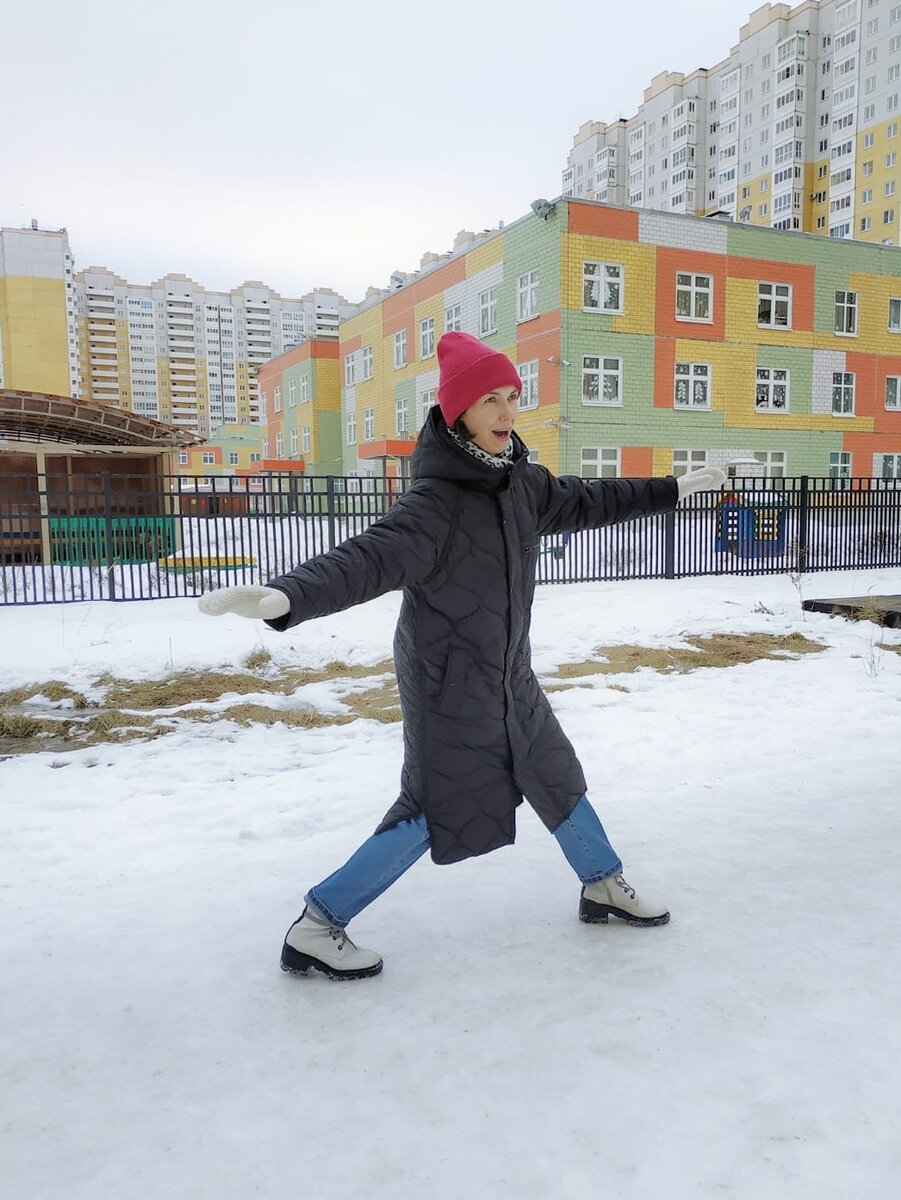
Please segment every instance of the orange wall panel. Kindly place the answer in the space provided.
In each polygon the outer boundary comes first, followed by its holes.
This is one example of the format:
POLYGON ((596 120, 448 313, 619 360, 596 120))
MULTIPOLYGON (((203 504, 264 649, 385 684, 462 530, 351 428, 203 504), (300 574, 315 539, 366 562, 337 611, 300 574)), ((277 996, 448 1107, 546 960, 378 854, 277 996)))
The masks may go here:
POLYGON ((570 200, 568 204, 568 229, 569 233, 584 234, 635 242, 639 241, 639 213, 635 211, 627 211, 594 204, 583 204, 570 200))
POLYGON ((647 478, 653 476, 653 456, 654 452, 652 447, 623 447, 621 451, 621 463, 620 467, 622 478, 647 478))
POLYGON ((727 272, 730 277, 777 283, 784 283, 792 286, 792 329, 813 331, 815 295, 815 267, 807 265, 730 256, 727 260, 727 272))
POLYGON ((656 258, 656 332, 658 337, 670 336, 682 339, 696 339, 706 341, 725 341, 726 286, 727 272, 725 256, 696 251, 658 247, 656 258), (679 321, 675 317, 676 275, 684 272, 709 275, 713 280, 713 322, 679 321))
POLYGON ((655 347, 654 382, 654 408, 672 409, 674 398, 675 340, 668 338, 658 338, 655 347))
POLYGON ((458 258, 431 272, 421 279, 408 285, 382 302, 381 307, 383 336, 390 336, 406 326, 409 340, 412 335, 416 306, 457 283, 462 282, 466 276, 466 256, 461 254, 458 258))

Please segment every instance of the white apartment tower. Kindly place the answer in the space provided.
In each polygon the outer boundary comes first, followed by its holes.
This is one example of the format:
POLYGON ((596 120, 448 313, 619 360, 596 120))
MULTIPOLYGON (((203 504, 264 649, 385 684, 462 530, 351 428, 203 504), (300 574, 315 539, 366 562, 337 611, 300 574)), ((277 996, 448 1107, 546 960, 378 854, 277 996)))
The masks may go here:
POLYGON ((358 309, 330 289, 318 289, 299 299, 287 299, 258 281, 247 282, 227 293, 212 292, 183 275, 170 273, 151 285, 130 284, 103 267, 91 267, 75 275, 82 395, 209 436, 222 424, 257 423, 261 418, 257 371, 262 364, 305 338, 336 338, 340 322, 358 309))
POLYGON ((596 121, 583 125, 575 137, 562 178, 562 194, 701 216, 721 212, 746 223, 899 244, 901 176, 898 160, 901 83, 901 2, 897 0, 809 0, 797 6, 767 3, 755 11, 741 30, 739 42, 722 62, 687 76, 666 71, 652 79, 637 114, 608 126, 596 121), (610 152, 616 154, 616 178, 610 178, 610 152))

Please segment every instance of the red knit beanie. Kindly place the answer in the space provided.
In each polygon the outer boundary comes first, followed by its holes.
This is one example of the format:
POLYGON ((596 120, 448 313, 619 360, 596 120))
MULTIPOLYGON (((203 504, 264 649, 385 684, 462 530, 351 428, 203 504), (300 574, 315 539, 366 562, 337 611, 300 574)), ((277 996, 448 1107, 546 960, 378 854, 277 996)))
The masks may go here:
POLYGON ((521 391, 522 385, 515 366, 506 355, 489 347, 470 334, 459 332, 448 332, 440 338, 437 348, 439 371, 438 402, 447 426, 452 426, 459 416, 482 396, 496 388, 510 385, 521 391))

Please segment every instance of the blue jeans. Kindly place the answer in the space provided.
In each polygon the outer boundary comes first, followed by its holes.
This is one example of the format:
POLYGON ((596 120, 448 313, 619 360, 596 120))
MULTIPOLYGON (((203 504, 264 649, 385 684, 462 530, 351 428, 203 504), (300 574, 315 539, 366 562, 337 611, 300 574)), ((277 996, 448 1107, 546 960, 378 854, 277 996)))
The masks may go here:
MULTIPOLYGON (((305 899, 337 926, 344 927, 361 911, 379 896, 420 858, 430 846, 425 816, 405 821, 367 839, 343 866, 309 891, 305 899)), ((563 853, 584 885, 621 873, 622 865, 611 845, 601 823, 587 797, 583 795, 570 815, 554 832, 563 853)))

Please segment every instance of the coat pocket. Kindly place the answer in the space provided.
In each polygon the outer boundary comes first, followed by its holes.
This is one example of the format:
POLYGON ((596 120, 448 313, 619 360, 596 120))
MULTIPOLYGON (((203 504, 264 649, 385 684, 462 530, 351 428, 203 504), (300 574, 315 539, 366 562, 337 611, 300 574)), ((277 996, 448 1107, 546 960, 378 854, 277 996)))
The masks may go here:
POLYGON ((452 649, 449 653, 444 677, 441 688, 435 703, 436 708, 441 712, 447 715, 454 715, 460 711, 465 695, 465 687, 467 671, 467 659, 465 653, 458 649, 452 649))

